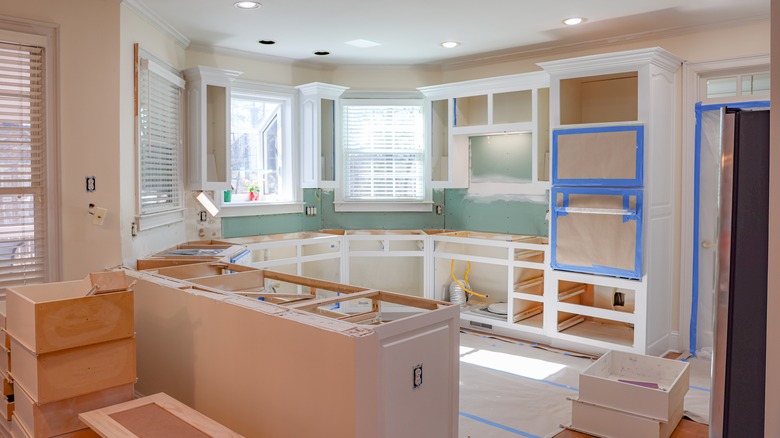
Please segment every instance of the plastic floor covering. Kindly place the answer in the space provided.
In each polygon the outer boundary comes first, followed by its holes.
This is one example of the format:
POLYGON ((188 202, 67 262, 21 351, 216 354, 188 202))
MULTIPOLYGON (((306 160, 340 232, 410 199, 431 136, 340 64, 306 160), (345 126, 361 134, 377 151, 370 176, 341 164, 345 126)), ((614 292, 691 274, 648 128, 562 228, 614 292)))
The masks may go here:
MULTIPOLYGON (((459 438, 536 437, 553 437, 563 430, 560 426, 571 422, 571 403, 567 398, 577 397, 579 373, 590 365, 594 359, 543 347, 530 343, 468 331, 463 331, 460 337, 460 381, 459 438)), ((709 359, 689 358, 691 365, 690 387, 685 400, 685 415, 694 421, 707 423, 709 412, 709 359)))

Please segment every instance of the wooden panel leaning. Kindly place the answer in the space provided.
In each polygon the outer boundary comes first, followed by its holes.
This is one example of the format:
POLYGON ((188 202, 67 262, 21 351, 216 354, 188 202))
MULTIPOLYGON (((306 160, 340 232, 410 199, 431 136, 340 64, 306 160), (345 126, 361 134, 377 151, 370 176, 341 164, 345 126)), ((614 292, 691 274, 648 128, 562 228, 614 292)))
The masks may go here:
POLYGON ((105 438, 173 437, 207 438, 211 437, 228 438, 242 438, 242 436, 189 407, 164 393, 159 393, 146 397, 80 414, 79 418, 105 438))

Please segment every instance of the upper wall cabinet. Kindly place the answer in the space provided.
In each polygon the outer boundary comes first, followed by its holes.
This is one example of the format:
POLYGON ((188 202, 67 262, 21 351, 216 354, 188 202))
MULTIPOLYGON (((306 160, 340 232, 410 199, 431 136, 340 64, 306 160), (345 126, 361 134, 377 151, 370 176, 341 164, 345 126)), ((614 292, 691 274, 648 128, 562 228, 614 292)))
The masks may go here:
POLYGON ((300 103, 300 118, 301 172, 301 187, 306 188, 331 188, 336 186, 336 149, 339 103, 340 96, 349 88, 321 83, 311 83, 298 86, 300 103))
POLYGON ((194 190, 230 190, 230 107, 231 83, 241 72, 198 66, 184 71, 188 102, 188 125, 189 189, 194 190))
POLYGON ((526 147, 526 143, 530 143, 530 178, 523 178, 524 187, 529 187, 541 192, 549 186, 549 132, 549 77, 543 71, 418 88, 426 96, 429 116, 426 123, 427 139, 429 143, 432 184, 434 188, 466 188, 475 181, 470 180, 470 146, 472 137, 482 137, 494 135, 517 134, 519 147, 526 147))

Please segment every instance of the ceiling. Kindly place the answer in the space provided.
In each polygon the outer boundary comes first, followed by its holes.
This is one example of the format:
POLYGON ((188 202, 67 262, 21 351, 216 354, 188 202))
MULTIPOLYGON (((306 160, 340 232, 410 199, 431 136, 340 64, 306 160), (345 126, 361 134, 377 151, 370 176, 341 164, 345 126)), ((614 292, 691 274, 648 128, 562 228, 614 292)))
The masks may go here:
POLYGON ((770 0, 546 0, 539 1, 515 0, 488 0, 468 2, 464 0, 397 0, 393 1, 361 0, 259 0, 263 7, 242 11, 234 6, 235 0, 134 0, 143 8, 185 36, 193 46, 214 47, 319 64, 450 65, 497 57, 528 55, 563 48, 576 48, 582 45, 673 34, 708 28, 715 28, 737 23, 769 19, 770 0), (573 16, 587 17, 587 22, 576 26, 565 26, 561 20, 573 16), (366 40, 380 44, 366 49, 345 44, 355 40, 366 40), (461 45, 452 49, 444 49, 439 43, 449 40, 459 41, 461 45), (274 40, 274 45, 260 45, 259 40, 274 40), (313 55, 314 51, 329 51, 327 56, 313 55))

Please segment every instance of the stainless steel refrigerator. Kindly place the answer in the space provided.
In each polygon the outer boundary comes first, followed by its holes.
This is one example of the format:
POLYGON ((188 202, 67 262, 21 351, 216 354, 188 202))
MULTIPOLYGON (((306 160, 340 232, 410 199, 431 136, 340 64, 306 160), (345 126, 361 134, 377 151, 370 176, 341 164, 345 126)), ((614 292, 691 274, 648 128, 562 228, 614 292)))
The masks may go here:
POLYGON ((721 114, 721 161, 718 269, 718 288, 716 300, 715 335, 712 375, 710 437, 764 437, 765 376, 766 370, 766 330, 769 176, 769 110, 735 110, 724 108, 721 114))

